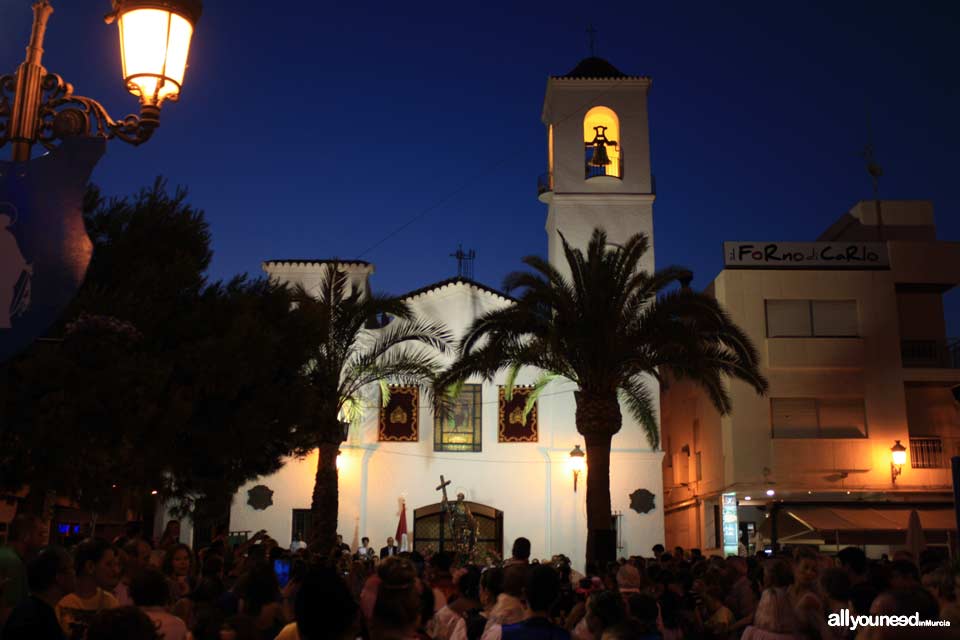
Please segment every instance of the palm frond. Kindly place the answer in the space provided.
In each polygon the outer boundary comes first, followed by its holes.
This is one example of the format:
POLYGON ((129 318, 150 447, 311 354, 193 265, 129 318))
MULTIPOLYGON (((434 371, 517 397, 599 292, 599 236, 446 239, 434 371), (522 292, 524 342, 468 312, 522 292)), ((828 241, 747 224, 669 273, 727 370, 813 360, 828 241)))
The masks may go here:
POLYGON ((507 401, 513 400, 513 392, 516 380, 522 366, 513 362, 508 368, 507 376, 504 382, 504 396, 507 401))
POLYGON ((379 383, 381 398, 381 404, 384 408, 388 405, 391 395, 390 385, 387 379, 379 379, 379 383))
POLYGON ((544 391, 550 383, 563 376, 549 372, 543 372, 533 384, 526 400, 523 412, 523 417, 525 421, 529 414, 544 391))
POLYGON ((660 438, 655 399, 649 389, 640 376, 635 376, 624 381, 620 388, 620 395, 630 413, 641 424, 651 448, 658 451, 660 438))

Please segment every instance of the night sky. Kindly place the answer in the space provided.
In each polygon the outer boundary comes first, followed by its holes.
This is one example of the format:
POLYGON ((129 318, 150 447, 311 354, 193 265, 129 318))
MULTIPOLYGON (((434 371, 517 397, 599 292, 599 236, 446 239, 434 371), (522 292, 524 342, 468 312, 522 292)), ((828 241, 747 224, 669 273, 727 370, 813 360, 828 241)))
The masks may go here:
MULTIPOLYGON (((536 176, 546 170, 546 132, 539 118, 547 76, 564 74, 589 53, 585 31, 591 22, 598 30, 597 53, 628 74, 651 76, 650 111, 653 171, 656 177, 655 236, 658 266, 676 262, 696 270, 695 286, 704 287, 720 271, 722 240, 811 240, 872 189, 861 156, 869 111, 878 161, 884 168, 881 197, 933 200, 940 239, 960 240, 960 197, 956 176, 960 143, 960 4, 953 2, 825 2, 817 4, 756 2, 458 3, 207 1, 194 41, 181 102, 164 105, 161 128, 150 142, 135 150, 115 140, 93 176, 108 195, 127 195, 161 175, 190 189, 190 202, 207 213, 215 241, 214 278, 245 272, 259 275, 261 260, 277 258, 362 258, 376 263, 375 288, 397 294, 455 275, 456 263, 449 255, 459 244, 477 251, 475 279, 497 287, 524 254, 546 254, 545 206, 536 199, 536 176)), ((43 63, 120 117, 138 107, 122 87, 116 27, 102 24, 108 0, 55 1, 43 63)), ((0 2, 0 64, 11 73, 22 58, 30 27, 30 0, 0 2)), ((947 296, 950 334, 960 336, 960 295, 947 296)))

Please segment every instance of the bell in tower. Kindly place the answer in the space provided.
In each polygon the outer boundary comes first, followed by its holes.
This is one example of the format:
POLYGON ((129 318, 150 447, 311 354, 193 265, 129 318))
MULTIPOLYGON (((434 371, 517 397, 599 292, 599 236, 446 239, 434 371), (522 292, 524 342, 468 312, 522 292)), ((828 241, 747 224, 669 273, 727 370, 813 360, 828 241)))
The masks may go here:
POLYGON ((608 127, 600 125, 593 127, 595 134, 594 138, 591 143, 593 146, 593 153, 588 163, 592 166, 597 167, 606 167, 612 163, 606 150, 607 145, 616 146, 617 142, 608 140, 605 133, 608 127))

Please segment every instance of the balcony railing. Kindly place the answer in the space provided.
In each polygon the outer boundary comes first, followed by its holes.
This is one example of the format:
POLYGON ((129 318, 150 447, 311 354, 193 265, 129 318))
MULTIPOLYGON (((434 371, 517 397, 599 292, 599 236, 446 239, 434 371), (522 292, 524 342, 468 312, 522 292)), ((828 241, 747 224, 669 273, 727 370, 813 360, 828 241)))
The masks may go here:
POLYGON ((948 459, 944 454, 943 439, 936 437, 910 437, 910 464, 913 469, 927 469, 944 468, 948 466, 948 459))
POLYGON ((933 436, 910 436, 910 466, 914 469, 942 469, 951 467, 951 458, 960 454, 960 438, 933 436))
POLYGON ((951 338, 944 340, 902 340, 901 345, 901 351, 903 366, 911 368, 937 368, 960 369, 960 339, 951 338))
POLYGON ((539 196, 545 193, 552 192, 553 190, 553 177, 552 173, 548 172, 538 176, 537 181, 537 195, 539 196))
POLYGON ((586 179, 603 176, 608 176, 623 179, 624 157, 623 150, 618 147, 611 147, 608 151, 610 164, 597 166, 589 164, 594 155, 594 145, 586 142, 585 147, 585 158, 584 162, 586 179))

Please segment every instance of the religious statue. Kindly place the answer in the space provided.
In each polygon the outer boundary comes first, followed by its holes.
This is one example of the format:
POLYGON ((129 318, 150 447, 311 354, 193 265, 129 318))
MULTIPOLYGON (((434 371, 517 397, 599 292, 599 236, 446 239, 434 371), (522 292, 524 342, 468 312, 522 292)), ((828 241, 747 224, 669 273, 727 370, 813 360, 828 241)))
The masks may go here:
POLYGON ((9 212, 5 211, 0 214, 0 329, 12 329, 12 320, 26 311, 30 304, 30 280, 33 273, 32 265, 28 264, 21 252, 15 235, 12 229, 15 219, 9 212))
MULTIPOLYGON (((462 492, 457 494, 456 502, 452 503, 447 499, 446 488, 450 483, 441 474, 441 484, 436 489, 442 491, 442 508, 448 520, 453 535, 457 564, 465 564, 470 562, 476 545, 478 534, 477 522, 464 500, 465 496, 462 492)), ((443 541, 443 530, 441 530, 441 541, 443 541)))

